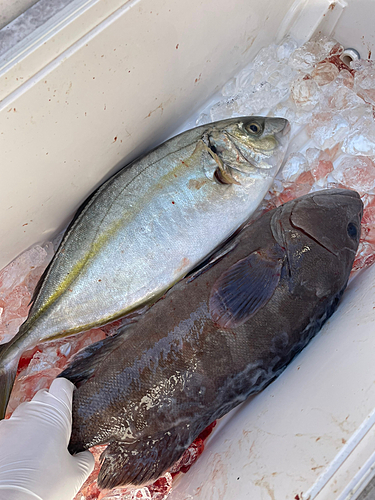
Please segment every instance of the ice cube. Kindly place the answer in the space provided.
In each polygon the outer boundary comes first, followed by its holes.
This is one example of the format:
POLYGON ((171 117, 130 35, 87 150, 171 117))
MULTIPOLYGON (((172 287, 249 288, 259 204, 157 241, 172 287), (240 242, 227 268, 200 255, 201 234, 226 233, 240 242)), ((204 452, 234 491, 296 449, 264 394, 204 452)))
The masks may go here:
POLYGON ((321 63, 317 65, 314 69, 311 74, 312 78, 317 82, 320 87, 326 85, 332 81, 338 76, 339 72, 338 68, 333 64, 329 62, 324 62, 326 63, 321 63))
POLYGON ((210 114, 210 121, 214 121, 221 120, 233 117, 239 113, 238 106, 238 102, 241 96, 235 96, 223 101, 218 102, 211 107, 210 114))
POLYGON ((258 86, 254 92, 242 95, 240 100, 238 102, 238 106, 241 114, 245 113, 250 115, 259 113, 263 110, 267 110, 272 108, 285 98, 289 92, 288 89, 277 89, 267 82, 258 86))
POLYGON ((370 207, 375 207, 375 195, 365 193, 361 198, 364 206, 364 210, 365 210, 370 207))
MULTIPOLYGON (((332 162, 329 160, 315 160, 312 165, 311 168, 311 173, 315 181, 316 182, 327 177, 328 174, 332 172, 334 167, 333 166, 332 162)), ((322 187, 325 184, 321 184, 322 187)))
POLYGON ((368 267, 372 265, 375 261, 375 247, 368 242, 364 241, 360 241, 356 256, 354 262, 352 269, 352 273, 368 267))
POLYGON ((305 194, 309 193, 314 183, 314 179, 310 171, 306 171, 301 174, 296 180, 293 184, 285 188, 277 198, 275 201, 276 206, 280 205, 305 194))
POLYGON ((327 37, 319 33, 312 37, 311 41, 314 41, 320 48, 321 54, 324 54, 323 58, 331 57, 335 55, 341 55, 344 50, 343 46, 337 42, 334 38, 327 37))
POLYGON ((147 486, 146 487, 140 488, 132 491, 128 496, 129 500, 151 500, 151 494, 147 486))
POLYGON ((307 160, 303 154, 299 153, 293 153, 289 155, 289 156, 285 164, 282 169, 281 174, 282 179, 286 182, 290 183, 295 181, 300 175, 308 169, 308 164, 307 160))
POLYGON ((361 238, 362 238, 369 243, 375 247, 375 206, 371 206, 364 209, 363 216, 361 224, 362 230, 361 238))
POLYGON ((341 144, 337 143, 339 144, 337 144, 331 148, 327 148, 324 150, 327 154, 328 158, 327 159, 331 161, 334 161, 341 153, 341 144))
POLYGON ((312 79, 308 76, 304 76, 298 78, 294 80, 291 86, 291 96, 297 108, 301 108, 305 111, 310 111, 314 109, 318 103, 320 98, 321 92, 318 85, 315 80, 312 79))
POLYGON ((269 116, 282 117, 287 119, 291 124, 292 130, 299 125, 303 125, 310 122, 313 114, 312 110, 307 110, 304 108, 299 106, 297 107, 291 95, 285 100, 283 100, 278 104, 276 105, 269 114, 269 116))
POLYGON ((16 383, 13 388, 7 409, 7 417, 22 403, 31 400, 38 390, 47 389, 55 378, 61 372, 61 368, 50 368, 38 373, 33 373, 27 376, 19 376, 16 383))
POLYGON ((354 83, 354 77, 350 72, 350 71, 344 69, 339 72, 339 74, 335 80, 338 85, 343 85, 349 88, 349 89, 353 89, 354 83))
POLYGON ((167 472, 156 481, 148 487, 151 495, 152 500, 164 500, 168 497, 172 487, 172 475, 168 472, 167 472))
POLYGON ((274 87, 267 82, 265 82, 253 88, 255 89, 250 92, 243 91, 232 97, 223 101, 218 102, 214 105, 212 107, 210 111, 211 120, 213 121, 228 118, 235 116, 260 114, 264 110, 270 109, 285 98, 288 92, 288 89, 279 89, 274 87))
POLYGON ((310 72, 318 61, 322 58, 319 53, 319 48, 318 51, 315 42, 307 42, 302 46, 298 48, 290 55, 288 63, 293 69, 305 72, 310 72))
POLYGON ((248 65, 239 72, 235 79, 235 86, 234 91, 232 95, 236 94, 240 92, 249 87, 252 88, 253 86, 251 83, 254 74, 253 65, 251 64, 252 65, 248 65))
POLYGON ((375 156, 375 125, 373 119, 366 116, 357 121, 352 130, 348 134, 343 143, 342 148, 343 152, 351 155, 375 156))
POLYGON ((236 78, 231 78, 223 87, 221 92, 223 96, 227 97, 232 96, 238 91, 236 87, 236 78))
POLYGON ((284 64, 276 67, 274 71, 267 77, 267 80, 271 85, 280 89, 289 89, 290 84, 296 77, 296 72, 290 67, 284 64))
POLYGON ((40 246, 37 246, 23 253, 2 270, 0 272, 0 298, 6 296, 8 291, 12 289, 21 283, 33 269, 41 266, 47 256, 47 251, 40 246))
MULTIPOLYGON (((276 46, 272 45, 260 50, 252 63, 244 68, 236 77, 236 85, 233 93, 244 91, 252 92, 257 85, 264 84, 272 74, 278 71, 281 71, 285 65, 280 65, 278 61, 276 46)), ((283 79, 285 80, 288 70, 284 70, 283 79)), ((228 92, 230 90, 227 89, 224 91, 228 92)), ((275 80, 275 75, 272 79, 275 80)))
POLYGON ((314 180, 314 190, 318 189, 322 189, 323 187, 327 187, 327 177, 333 169, 332 159, 335 153, 330 150, 323 150, 316 148, 308 148, 305 153, 307 159, 309 163, 309 169, 314 180))
POLYGON ((210 116, 209 115, 205 113, 201 113, 197 120, 196 121, 196 126, 204 125, 211 122, 210 116))
POLYGON ((307 133, 313 140, 318 147, 322 149, 334 147, 336 143, 343 141, 349 132, 350 126, 347 120, 344 119, 341 115, 331 112, 321 112, 314 115, 313 116, 311 121, 307 127, 307 133))
POLYGON ((361 156, 357 156, 355 157, 346 157, 342 159, 340 163, 331 174, 334 179, 344 186, 355 190, 362 194, 369 193, 373 194, 375 186, 375 166, 369 157, 361 156))
POLYGON ((0 345, 8 342, 15 336, 19 329, 19 328, 26 318, 21 316, 22 317, 10 317, 4 314, 2 319, 2 323, 0 329, 0 345))
POLYGON ((312 148, 308 148, 305 153, 305 155, 310 165, 315 161, 321 159, 328 159, 328 157, 326 153, 320 149, 314 147, 312 148))
POLYGON ((286 63, 289 58, 293 52, 297 49, 298 45, 298 44, 292 37, 288 36, 286 36, 281 42, 277 48, 276 51, 277 57, 280 62, 286 63))
POLYGON ((322 37, 316 40, 311 40, 307 42, 293 52, 288 60, 288 64, 295 69, 305 72, 310 72, 317 63, 321 61, 329 55, 331 51, 337 44, 335 40, 322 37))
POLYGON ((351 63, 351 67, 355 70, 354 81, 354 91, 363 99, 367 102, 374 106, 375 104, 375 66, 373 61, 364 60, 360 59, 351 63))
POLYGON ((0 272, 0 305, 3 309, 2 320, 0 323, 0 344, 9 341, 17 332, 20 326, 27 317, 31 298, 31 294, 39 278, 53 256, 53 248, 51 243, 46 243, 43 248, 39 245, 23 253, 2 270, 0 272))
POLYGON ((372 118, 372 111, 371 106, 367 104, 349 88, 341 84, 336 80, 332 84, 326 87, 325 96, 325 103, 329 108, 340 112, 341 115, 352 125, 357 122, 359 118, 363 117, 372 118))
MULTIPOLYGON (((266 78, 269 74, 273 72, 275 68, 278 64, 277 49, 277 45, 272 44, 267 47, 262 48, 258 53, 253 62, 252 66, 254 73, 253 79, 258 72, 261 75, 266 78)), ((262 80, 256 82, 252 84, 260 83, 262 80)))

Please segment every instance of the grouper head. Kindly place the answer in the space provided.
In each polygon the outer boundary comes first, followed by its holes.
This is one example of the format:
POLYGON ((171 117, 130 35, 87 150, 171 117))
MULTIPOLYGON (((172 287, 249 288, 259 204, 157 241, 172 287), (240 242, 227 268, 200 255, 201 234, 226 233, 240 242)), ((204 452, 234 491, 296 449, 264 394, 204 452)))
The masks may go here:
POLYGON ((320 283, 316 290, 317 295, 323 297, 342 289, 346 286, 359 243, 363 205, 358 193, 352 190, 334 189, 312 193, 280 207, 276 210, 271 222, 271 227, 273 235, 278 244, 285 250, 288 274, 297 277, 290 282, 291 288, 297 290, 299 283, 305 286, 311 279, 311 273, 315 273, 318 268, 326 269, 326 273, 321 273, 320 283))
POLYGON ((220 181, 224 183, 236 183, 241 184, 246 177, 256 174, 263 170, 265 175, 276 174, 281 165, 288 144, 290 129, 289 122, 283 118, 273 118, 254 116, 249 116, 220 121, 216 123, 214 128, 207 132, 206 140, 211 150, 217 155, 218 161, 222 163, 222 167, 218 172, 220 181))
MULTIPOLYGON (((264 242, 256 240, 257 249, 233 265, 218 278, 211 291, 209 307, 211 316, 216 325, 222 328, 234 328, 242 325, 260 311, 271 299, 277 290, 283 290, 282 297, 276 298, 273 307, 280 312, 274 317, 288 316, 292 324, 294 312, 298 315, 305 314, 308 304, 317 303, 323 308, 318 315, 316 311, 308 320, 318 325, 334 311, 346 286, 358 246, 363 205, 358 193, 350 190, 335 189, 311 193, 281 206, 266 214, 265 220, 269 217, 270 237, 264 237, 264 242), (302 302, 304 311, 296 310, 295 300, 302 302)), ((243 232, 243 243, 249 238, 249 247, 254 248, 254 231, 251 224, 243 232)))

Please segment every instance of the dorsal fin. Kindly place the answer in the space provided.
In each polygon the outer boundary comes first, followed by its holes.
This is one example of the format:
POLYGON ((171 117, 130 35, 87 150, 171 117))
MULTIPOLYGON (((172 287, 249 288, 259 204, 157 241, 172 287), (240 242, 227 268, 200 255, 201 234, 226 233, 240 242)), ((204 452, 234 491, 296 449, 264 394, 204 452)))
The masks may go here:
POLYGON ((102 363, 108 355, 123 343, 127 338, 131 325, 127 325, 125 328, 121 328, 116 334, 99 341, 81 350, 74 356, 69 364, 62 373, 59 374, 58 377, 65 377, 78 387, 85 381, 92 376, 95 371, 102 363))

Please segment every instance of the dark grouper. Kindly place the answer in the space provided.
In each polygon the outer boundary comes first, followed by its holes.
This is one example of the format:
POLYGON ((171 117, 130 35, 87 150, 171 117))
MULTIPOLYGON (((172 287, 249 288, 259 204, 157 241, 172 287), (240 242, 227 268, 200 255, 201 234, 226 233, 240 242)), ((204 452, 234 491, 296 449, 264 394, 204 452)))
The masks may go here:
POLYGON ((288 142, 289 123, 283 118, 240 117, 201 126, 178 135, 122 169, 99 188, 81 208, 65 235, 57 252, 36 290, 29 316, 13 340, 0 347, 0 419, 4 415, 21 353, 41 342, 75 333, 108 323, 155 301, 198 264, 241 225, 257 207, 267 192, 281 164, 288 142))
POLYGON ((70 445, 71 452, 75 453, 98 444, 108 443, 99 476, 99 487, 106 488, 129 484, 139 485, 154 480, 173 464, 202 430, 214 420, 221 417, 252 394, 260 391, 276 377, 317 332, 335 309, 346 286, 359 241, 362 203, 356 191, 338 189, 309 194, 270 211, 241 231, 227 248, 227 252, 175 286, 135 324, 128 327, 115 337, 105 339, 82 351, 61 375, 77 385, 73 400, 73 429, 70 445))

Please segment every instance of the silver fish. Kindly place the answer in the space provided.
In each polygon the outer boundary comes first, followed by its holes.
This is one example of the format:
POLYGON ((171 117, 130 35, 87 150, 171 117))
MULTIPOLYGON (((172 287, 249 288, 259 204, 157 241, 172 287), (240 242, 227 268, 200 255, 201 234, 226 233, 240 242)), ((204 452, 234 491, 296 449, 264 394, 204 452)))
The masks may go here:
POLYGON ((363 204, 355 191, 337 189, 313 193, 287 203, 265 214, 238 234, 230 251, 226 255, 180 282, 134 324, 127 327, 114 337, 109 337, 81 351, 62 374, 77 386, 73 396, 73 427, 69 450, 75 453, 99 444, 109 444, 102 456, 102 464, 98 480, 99 488, 109 488, 128 484, 141 485, 156 479, 170 467, 207 425, 268 385, 305 346, 335 310, 346 286, 359 242, 363 204))
POLYGON ((122 169, 99 188, 83 205, 68 229, 56 254, 37 288, 28 318, 14 338, 0 349, 0 418, 4 414, 21 354, 38 343, 69 335, 108 323, 154 302, 225 240, 247 219, 260 203, 270 186, 284 156, 288 141, 289 123, 283 118, 242 117, 204 125, 178 135, 122 169))

